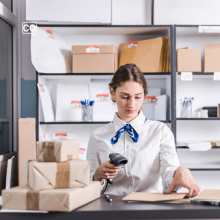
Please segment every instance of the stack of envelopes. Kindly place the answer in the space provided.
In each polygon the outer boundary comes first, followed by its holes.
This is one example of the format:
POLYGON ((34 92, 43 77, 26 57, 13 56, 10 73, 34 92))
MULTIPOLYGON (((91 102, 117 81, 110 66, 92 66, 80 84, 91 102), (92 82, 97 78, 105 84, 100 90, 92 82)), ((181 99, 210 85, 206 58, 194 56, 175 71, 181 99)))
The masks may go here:
POLYGON ((168 72, 170 71, 170 67, 169 58, 170 48, 169 37, 165 38, 159 37, 157 38, 140 41, 132 41, 127 43, 121 44, 120 49, 120 53, 119 66, 125 65, 125 64, 129 63, 133 63, 140 68, 142 72, 168 72))
POLYGON ((3 199, 3 209, 39 210, 52 211, 70 211, 91 201, 100 197, 100 183, 97 181, 90 182, 89 179, 90 166, 88 161, 80 160, 79 157, 79 140, 59 140, 53 141, 37 142, 37 156, 36 160, 25 160, 23 166, 25 186, 14 187, 8 190, 4 190, 2 193, 3 199))

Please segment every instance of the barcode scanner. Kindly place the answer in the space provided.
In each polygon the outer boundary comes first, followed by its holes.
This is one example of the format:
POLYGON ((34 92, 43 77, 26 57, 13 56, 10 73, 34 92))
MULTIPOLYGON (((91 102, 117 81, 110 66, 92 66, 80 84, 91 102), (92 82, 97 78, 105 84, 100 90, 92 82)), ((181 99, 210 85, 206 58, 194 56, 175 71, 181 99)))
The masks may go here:
MULTIPOLYGON (((127 157, 126 159, 123 155, 116 153, 112 153, 109 155, 110 161, 109 163, 113 164, 117 166, 123 166, 128 162, 127 157)), ((112 184, 113 183, 113 179, 107 179, 107 181, 106 186, 101 195, 103 195, 106 190, 108 186, 108 184, 112 184)))

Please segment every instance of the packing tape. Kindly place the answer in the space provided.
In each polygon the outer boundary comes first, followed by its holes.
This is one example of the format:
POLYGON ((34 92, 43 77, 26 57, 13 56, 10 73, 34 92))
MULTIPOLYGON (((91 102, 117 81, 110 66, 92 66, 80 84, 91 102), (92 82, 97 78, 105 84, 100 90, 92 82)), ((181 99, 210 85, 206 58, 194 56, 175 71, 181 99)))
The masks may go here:
POLYGON ((70 188, 70 166, 69 162, 60 162, 62 163, 57 163, 57 167, 56 180, 55 189, 62 188, 70 188))
POLYGON ((42 144, 43 156, 44 162, 55 162, 54 149, 54 142, 43 142, 42 144))
POLYGON ((26 204, 27 210, 39 210, 39 194, 40 190, 31 190, 27 192, 26 197, 26 204))

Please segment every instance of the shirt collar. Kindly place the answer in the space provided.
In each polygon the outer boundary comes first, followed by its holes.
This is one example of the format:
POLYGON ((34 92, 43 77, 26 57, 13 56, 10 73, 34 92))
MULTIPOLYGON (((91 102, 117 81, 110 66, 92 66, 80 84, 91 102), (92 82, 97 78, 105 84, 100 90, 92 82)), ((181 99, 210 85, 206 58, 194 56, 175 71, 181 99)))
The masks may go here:
MULTIPOLYGON (((145 117, 142 111, 140 111, 139 115, 127 124, 130 124, 135 130, 138 134, 139 134, 141 130, 145 120, 145 117)), ((116 112, 114 116, 113 123, 115 128, 115 132, 116 132, 123 127, 126 123, 117 116, 117 114, 116 112)))

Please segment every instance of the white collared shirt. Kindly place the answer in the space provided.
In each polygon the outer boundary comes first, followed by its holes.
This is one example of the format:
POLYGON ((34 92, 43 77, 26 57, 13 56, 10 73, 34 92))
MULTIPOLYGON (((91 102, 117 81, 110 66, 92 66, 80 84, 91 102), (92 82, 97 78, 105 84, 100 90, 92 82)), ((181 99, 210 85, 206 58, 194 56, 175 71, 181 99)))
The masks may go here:
MULTIPOLYGON (((174 137, 173 134, 166 124, 156 121, 147 119, 146 123, 144 114, 140 111, 139 115, 129 123, 139 135, 138 142, 134 142, 126 131, 124 131, 116 144, 112 145, 111 140, 115 135, 117 131, 123 127, 126 123, 119 118, 115 112, 113 121, 94 130, 90 137, 87 153, 87 159, 90 163, 90 180, 92 180, 95 172, 98 167, 109 159, 109 153, 120 153, 128 159, 128 163, 122 168, 120 170, 117 175, 113 180, 113 184, 109 185, 106 191, 107 194, 118 195, 127 195, 133 192, 155 192, 159 193, 164 192, 169 188, 172 182, 174 172, 180 164, 178 158, 175 147, 174 137)), ((106 183, 105 180, 105 184, 101 186, 101 191, 106 183)))

